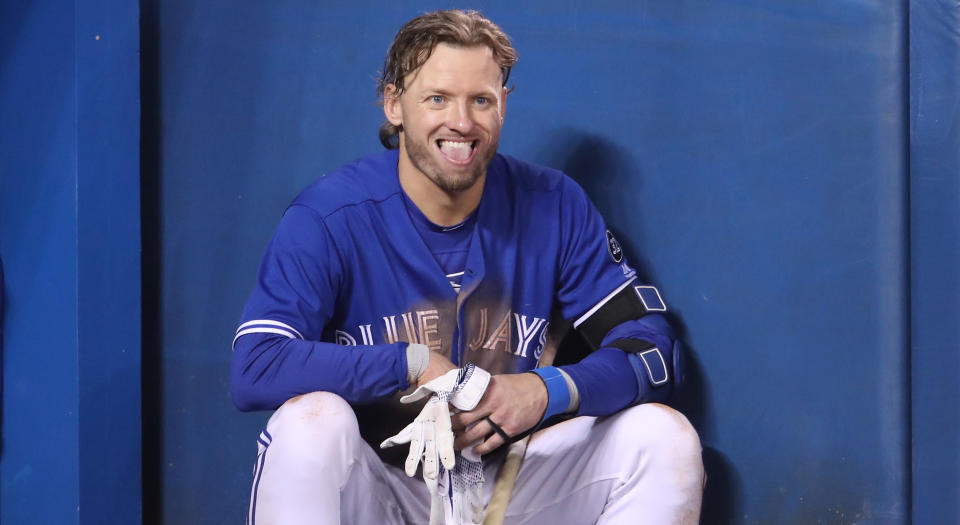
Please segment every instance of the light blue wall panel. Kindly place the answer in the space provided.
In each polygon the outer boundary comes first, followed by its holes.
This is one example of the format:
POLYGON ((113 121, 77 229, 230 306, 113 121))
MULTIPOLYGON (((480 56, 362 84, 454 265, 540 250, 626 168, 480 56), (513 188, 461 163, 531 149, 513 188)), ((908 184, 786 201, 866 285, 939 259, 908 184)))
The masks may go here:
POLYGON ((3 348, 3 447, 0 451, 0 519, 5 523, 132 523, 140 522, 140 341, 138 11, 136 3, 82 1, 74 2, 5 2, 0 7, 0 252, 5 264, 6 305, 3 348))
POLYGON ((80 514, 82 523, 138 523, 141 517, 141 443, 140 218, 139 5, 135 1, 80 0, 76 1, 77 155, 77 205, 78 345, 80 417, 80 514))
POLYGON ((74 19, 72 4, 65 7, 59 2, 5 2, 0 5, 0 116, 0 254, 4 261, 6 292, 3 369, 2 449, 0 453, 0 520, 4 523, 76 523, 79 500, 79 445, 76 438, 79 421, 77 346, 76 201, 77 148, 74 19), (50 492, 60 497, 40 503, 37 496, 50 492))

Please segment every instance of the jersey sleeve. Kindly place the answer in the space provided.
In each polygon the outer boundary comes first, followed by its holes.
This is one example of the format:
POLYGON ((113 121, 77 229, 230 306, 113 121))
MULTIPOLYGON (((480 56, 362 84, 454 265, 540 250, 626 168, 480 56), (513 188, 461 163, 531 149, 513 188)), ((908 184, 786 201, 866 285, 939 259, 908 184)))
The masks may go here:
POLYGON ((591 309, 598 308, 606 298, 614 295, 636 277, 635 271, 628 265, 620 245, 607 228, 600 214, 587 197, 583 189, 571 179, 565 177, 561 205, 561 241, 557 298, 563 317, 574 321, 574 327, 588 317, 591 309))
MULTIPOLYGON (((582 330, 595 327, 597 317, 609 320, 611 311, 624 318, 603 328, 602 334, 590 343, 598 349, 578 363, 562 367, 576 385, 580 399, 579 415, 607 416, 632 404, 665 400, 673 390, 675 383, 674 372, 680 373, 680 365, 675 363, 673 358, 678 352, 672 330, 660 316, 648 313, 641 321, 630 317, 623 308, 622 300, 647 301, 639 294, 656 288, 649 286, 635 286, 636 273, 627 262, 621 246, 606 226, 601 216, 578 185, 570 179, 564 189, 561 222, 563 228, 560 267, 560 280, 557 296, 563 317, 573 320, 573 327, 582 330), (648 345, 653 348, 639 355, 656 353, 663 365, 652 372, 656 377, 653 384, 641 374, 643 362, 615 345, 617 339, 633 339, 646 350, 648 345), (661 370, 665 375, 669 361, 670 380, 661 380, 661 370)), ((656 302, 663 306, 657 290, 656 301, 643 302, 645 309, 659 311, 656 302)))
POLYGON ((286 211, 267 249, 260 266, 256 286, 244 310, 242 321, 233 340, 233 353, 231 361, 231 390, 234 403, 241 410, 273 409, 294 396, 320 390, 336 393, 351 403, 371 402, 391 395, 409 386, 407 379, 406 342, 350 348, 322 340, 324 327, 333 315, 343 274, 339 254, 322 218, 309 208, 293 205, 286 211))
POLYGON ((325 324, 332 315, 342 271, 332 239, 321 218, 308 208, 295 205, 288 208, 267 248, 259 268, 256 286, 246 306, 234 342, 242 336, 254 333, 271 333, 299 339, 319 341, 325 324))

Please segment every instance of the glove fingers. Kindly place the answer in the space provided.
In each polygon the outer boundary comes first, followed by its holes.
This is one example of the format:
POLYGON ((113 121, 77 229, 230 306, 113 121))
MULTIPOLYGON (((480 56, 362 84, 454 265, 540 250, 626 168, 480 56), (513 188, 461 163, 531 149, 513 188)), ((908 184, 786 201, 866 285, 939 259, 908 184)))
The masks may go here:
POLYGON ((436 424, 436 435, 435 437, 438 456, 444 468, 451 471, 455 465, 454 438, 448 405, 444 403, 437 409, 438 413, 436 424))
POLYGON ((431 412, 424 421, 423 430, 423 474, 426 479, 436 479, 438 474, 435 426, 435 417, 436 405, 441 404, 431 400, 427 409, 431 412))
POLYGON ((415 421, 411 424, 413 428, 411 432, 412 436, 410 443, 410 447, 405 464, 405 471, 409 478, 415 476, 416 470, 424 451, 424 425, 422 421, 415 421))

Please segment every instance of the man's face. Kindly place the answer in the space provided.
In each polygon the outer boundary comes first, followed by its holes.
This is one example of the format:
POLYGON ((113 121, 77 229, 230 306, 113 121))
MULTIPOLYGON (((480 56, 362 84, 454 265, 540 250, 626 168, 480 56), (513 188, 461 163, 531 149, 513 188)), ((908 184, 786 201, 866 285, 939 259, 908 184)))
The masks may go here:
POLYGON ((501 83, 501 72, 488 46, 456 47, 441 43, 437 45, 430 57, 419 69, 406 78, 406 91, 397 99, 395 86, 389 85, 385 93, 384 110, 389 122, 403 127, 400 138, 401 155, 405 154, 413 167, 442 190, 451 193, 463 191, 472 187, 484 174, 497 149, 504 114, 506 92, 501 83))

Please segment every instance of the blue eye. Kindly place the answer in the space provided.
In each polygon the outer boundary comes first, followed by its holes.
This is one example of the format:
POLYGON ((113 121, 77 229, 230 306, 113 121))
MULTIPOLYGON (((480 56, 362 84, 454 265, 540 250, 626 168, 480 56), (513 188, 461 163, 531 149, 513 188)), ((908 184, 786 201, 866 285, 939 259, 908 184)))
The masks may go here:
POLYGON ((485 97, 477 97, 476 99, 476 103, 479 105, 484 105, 488 103, 488 99, 485 97))
POLYGON ((431 102, 437 104, 439 104, 443 102, 443 97, 439 95, 433 95, 431 98, 431 102))

